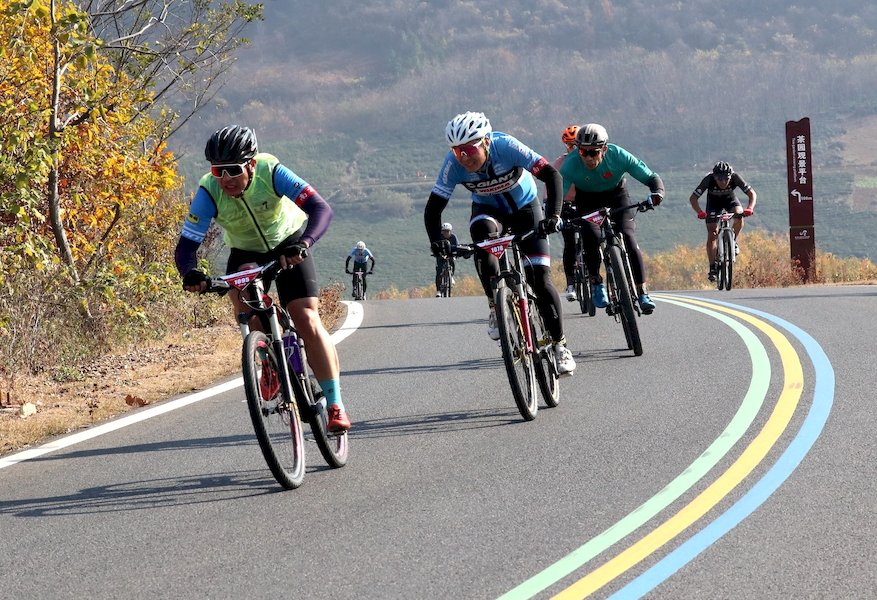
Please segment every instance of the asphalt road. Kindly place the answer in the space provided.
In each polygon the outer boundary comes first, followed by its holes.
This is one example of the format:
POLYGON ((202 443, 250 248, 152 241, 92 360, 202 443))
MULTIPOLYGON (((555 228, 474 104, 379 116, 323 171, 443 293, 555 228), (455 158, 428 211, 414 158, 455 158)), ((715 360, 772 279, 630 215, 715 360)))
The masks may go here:
POLYGON ((565 302, 567 338, 579 365, 574 376, 561 380, 561 406, 541 409, 533 422, 523 422, 512 400, 498 346, 486 337, 486 302, 481 298, 365 302, 361 326, 339 344, 344 399, 353 421, 350 464, 339 470, 327 469, 315 446, 309 446, 309 468, 302 488, 285 492, 272 480, 256 445, 239 387, 37 457, 0 467, 0 598, 176 598, 585 598, 877 598, 877 522, 873 342, 877 332, 877 287, 853 286, 656 294, 657 312, 639 320, 645 353, 637 358, 625 349, 621 326, 605 315, 583 317, 565 302))

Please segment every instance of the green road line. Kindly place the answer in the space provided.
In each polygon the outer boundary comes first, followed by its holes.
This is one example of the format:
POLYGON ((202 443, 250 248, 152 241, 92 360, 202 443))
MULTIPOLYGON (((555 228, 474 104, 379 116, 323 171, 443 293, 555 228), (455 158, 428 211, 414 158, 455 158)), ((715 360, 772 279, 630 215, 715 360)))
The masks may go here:
POLYGON ((762 343, 745 325, 723 314, 683 302, 662 298, 663 302, 674 304, 706 314, 721 321, 736 331, 744 342, 749 352, 752 366, 752 376, 749 388, 738 411, 717 439, 684 471, 654 496, 618 522, 560 560, 501 596, 499 600, 521 600, 530 598, 562 579, 640 527, 681 496, 694 485, 727 454, 748 429, 761 408, 768 390, 771 374, 769 359, 762 343))

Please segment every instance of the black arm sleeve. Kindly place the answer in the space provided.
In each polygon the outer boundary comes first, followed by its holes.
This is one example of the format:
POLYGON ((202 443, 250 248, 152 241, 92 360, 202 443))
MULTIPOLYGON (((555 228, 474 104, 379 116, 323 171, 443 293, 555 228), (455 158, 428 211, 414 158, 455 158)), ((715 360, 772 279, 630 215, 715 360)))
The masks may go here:
POLYGON ((653 174, 649 179, 647 184, 649 188, 651 193, 657 193, 662 195, 660 196, 664 196, 664 185, 661 179, 657 174, 653 174))
POLYGON ((439 196, 433 192, 431 192, 424 210, 424 221, 427 233, 431 243, 438 240, 441 236, 441 216, 443 211, 448 204, 448 200, 439 196))
POLYGON ((196 252, 201 244, 190 239, 181 237, 177 245, 174 253, 176 266, 181 277, 191 270, 196 268, 197 264, 197 259, 196 252))
POLYGON ((375 266, 375 260, 373 256, 369 257, 371 261, 371 267, 369 270, 369 271, 373 271, 375 266))
POLYGON ((349 269, 349 265, 351 258, 352 257, 348 255, 346 259, 345 266, 345 271, 348 271, 349 269))
POLYGON ((550 217, 556 215, 560 216, 563 202, 562 192, 563 186, 563 179, 559 172, 552 165, 547 165, 538 172, 537 179, 546 184, 547 199, 546 202, 546 217, 550 217))

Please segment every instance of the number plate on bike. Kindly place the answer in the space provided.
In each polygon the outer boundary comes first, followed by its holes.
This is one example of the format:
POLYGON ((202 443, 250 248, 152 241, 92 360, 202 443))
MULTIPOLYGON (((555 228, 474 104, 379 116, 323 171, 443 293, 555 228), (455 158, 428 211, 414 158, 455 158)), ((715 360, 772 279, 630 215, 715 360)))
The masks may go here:
POLYGON ((589 214, 582 217, 585 220, 594 224, 599 225, 604 221, 605 217, 598 211, 589 214))
POLYGON ((489 239, 485 241, 477 243, 477 246, 489 252, 495 257, 500 258, 514 239, 514 235, 493 239, 489 239))
POLYGON ((219 278, 227 282, 234 287, 240 290, 242 290, 251 282, 263 271, 263 267, 250 269, 223 276, 219 278))

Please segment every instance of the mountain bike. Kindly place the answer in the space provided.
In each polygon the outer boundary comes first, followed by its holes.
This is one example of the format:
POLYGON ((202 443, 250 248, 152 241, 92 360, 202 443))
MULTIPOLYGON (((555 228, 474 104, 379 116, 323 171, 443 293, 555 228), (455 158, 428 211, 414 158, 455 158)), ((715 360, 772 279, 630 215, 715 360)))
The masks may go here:
POLYGON ((334 434, 327 429, 328 418, 326 400, 315 377, 310 374, 303 340, 298 334, 285 307, 279 306, 266 291, 282 267, 276 259, 264 265, 245 269, 237 273, 209 279, 206 292, 223 294, 234 288, 240 291, 242 301, 250 310, 237 314, 243 340, 242 363, 244 386, 249 412, 261 451, 274 477, 284 488, 293 489, 302 485, 305 469, 305 453, 302 420, 309 422, 313 438, 327 463, 334 468, 344 467, 348 458, 348 433, 334 434), (248 323, 253 315, 259 318, 264 331, 251 330, 248 323))
POLYGON ((372 273, 372 271, 365 272, 365 271, 351 271, 346 269, 345 273, 354 275, 352 287, 353 285, 352 296, 354 301, 363 301, 366 299, 365 294, 365 283, 364 285, 365 276, 372 273))
POLYGON ((609 298, 609 304, 606 308, 606 313, 622 323, 628 349, 633 350, 635 356, 642 356, 643 349, 636 319, 641 313, 637 298, 634 278, 621 231, 616 232, 612 223, 612 217, 628 210, 642 212, 655 209, 650 200, 616 208, 602 208, 587 215, 571 220, 573 225, 581 225, 585 220, 600 226, 599 252, 606 274, 605 281, 609 298))
POLYGON ((574 224, 570 225, 574 229, 575 249, 574 287, 582 314, 586 314, 589 316, 595 316, 596 312, 596 307, 593 302, 590 281, 590 274, 584 258, 585 253, 581 231, 581 224, 574 224))
POLYGON ((733 272, 736 259, 736 237, 731 223, 732 219, 740 219, 744 217, 743 213, 729 213, 723 208, 720 214, 713 213, 709 216, 718 218, 718 230, 715 265, 717 272, 717 290, 731 290, 733 282, 733 272))
POLYGON ((452 256, 464 258, 469 258, 475 250, 470 245, 458 245, 455 249, 451 250, 451 254, 447 254, 442 252, 438 255, 432 254, 438 260, 437 269, 441 269, 437 291, 437 297, 451 297, 452 289, 455 282, 454 281, 450 258, 452 256))
POLYGON ((546 405, 553 408, 559 404, 558 370, 551 339, 537 305, 535 293, 527 282, 523 269, 519 243, 533 235, 536 231, 530 231, 519 236, 512 234, 483 241, 476 244, 499 259, 500 272, 491 282, 504 362, 515 402, 523 418, 528 421, 535 419, 538 408, 536 386, 537 382, 546 405))

